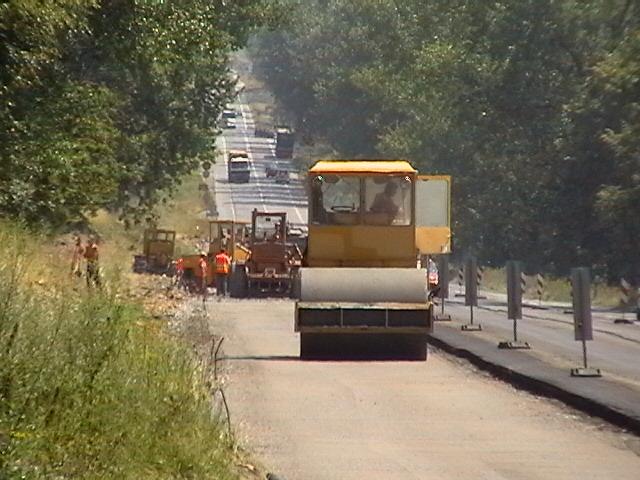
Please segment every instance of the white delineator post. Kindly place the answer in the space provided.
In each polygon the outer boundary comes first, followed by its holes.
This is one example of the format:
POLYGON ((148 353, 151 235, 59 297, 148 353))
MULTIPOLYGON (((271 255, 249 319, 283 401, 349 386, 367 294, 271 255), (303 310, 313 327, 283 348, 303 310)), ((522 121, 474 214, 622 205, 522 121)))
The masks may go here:
POLYGON ((530 345, 526 342, 518 341, 517 320, 522 318, 522 292, 523 294, 522 281, 523 277, 521 263, 516 261, 509 261, 506 266, 507 284, 508 318, 513 320, 513 341, 500 341, 497 348, 504 349, 530 349, 530 345))
POLYGON ((583 358, 583 366, 571 369, 571 376, 578 377, 601 377, 601 370, 588 366, 587 347, 587 341, 593 341, 593 334, 591 308, 591 282, 589 269, 585 267, 572 269, 571 281, 572 285, 573 310, 574 320, 574 340, 582 342, 583 358))
POLYGON ((470 323, 461 326, 461 331, 479 331, 483 329, 480 324, 474 322, 474 312, 473 308, 478 305, 477 284, 477 263, 475 257, 469 256, 466 260, 464 269, 465 283, 465 305, 470 307, 470 323))
POLYGON ((541 306, 544 293, 544 278, 542 274, 538 273, 536 276, 537 291, 536 291, 538 298, 539 304, 541 306))

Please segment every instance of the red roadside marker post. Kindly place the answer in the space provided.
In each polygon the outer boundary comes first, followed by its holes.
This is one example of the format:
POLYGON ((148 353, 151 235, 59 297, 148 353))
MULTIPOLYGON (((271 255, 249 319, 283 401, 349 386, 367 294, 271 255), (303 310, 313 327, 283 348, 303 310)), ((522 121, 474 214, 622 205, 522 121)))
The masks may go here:
POLYGON ((438 259, 439 290, 438 297, 441 302, 441 312, 435 316, 435 321, 451 321, 451 316, 445 313, 445 304, 446 300, 449 296, 449 260, 447 255, 440 255, 438 259))

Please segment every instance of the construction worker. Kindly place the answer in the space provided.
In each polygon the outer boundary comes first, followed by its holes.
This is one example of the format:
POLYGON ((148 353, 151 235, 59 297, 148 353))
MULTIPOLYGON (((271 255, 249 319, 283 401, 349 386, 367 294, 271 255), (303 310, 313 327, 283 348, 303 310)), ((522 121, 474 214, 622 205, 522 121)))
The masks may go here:
POLYGON ((85 246, 83 255, 86 262, 86 274, 87 286, 90 287, 94 285, 99 287, 101 286, 99 266, 99 255, 97 243, 94 239, 88 238, 85 246))
POLYGON ((71 268, 71 276, 81 277, 82 273, 81 268, 81 264, 83 257, 84 253, 84 249, 82 246, 82 241, 79 235, 75 241, 73 252, 71 268))
POLYGON ((175 261, 175 278, 174 285, 179 288, 184 287, 184 258, 180 257, 175 261))
POLYGON ((392 222, 398 212, 399 208, 396 204, 393 198, 398 190, 398 185, 393 181, 388 181, 385 186, 384 191, 376 195, 368 211, 375 213, 384 213, 389 215, 392 222))
POLYGON ((207 256, 205 252, 200 252, 200 258, 198 262, 198 266, 201 279, 201 291, 203 295, 206 295, 207 289, 207 285, 208 263, 207 256))
POLYGON ((216 294, 219 296, 227 296, 228 278, 231 268, 231 258, 227 254, 224 248, 221 248, 219 252, 215 257, 216 275, 216 294))

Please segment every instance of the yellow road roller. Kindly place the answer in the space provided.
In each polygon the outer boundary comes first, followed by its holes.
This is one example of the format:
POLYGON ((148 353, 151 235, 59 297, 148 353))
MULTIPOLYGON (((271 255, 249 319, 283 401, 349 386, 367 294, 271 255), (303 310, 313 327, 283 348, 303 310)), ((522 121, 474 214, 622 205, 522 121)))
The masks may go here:
POLYGON ((433 330, 433 308, 429 295, 426 271, 421 264, 430 255, 451 253, 450 208, 450 176, 422 176, 406 161, 387 161, 333 160, 316 162, 308 172, 309 212, 308 241, 303 264, 298 277, 295 319, 295 331, 300 333, 300 356, 304 359, 312 359, 360 356, 427 360, 427 335, 433 330))

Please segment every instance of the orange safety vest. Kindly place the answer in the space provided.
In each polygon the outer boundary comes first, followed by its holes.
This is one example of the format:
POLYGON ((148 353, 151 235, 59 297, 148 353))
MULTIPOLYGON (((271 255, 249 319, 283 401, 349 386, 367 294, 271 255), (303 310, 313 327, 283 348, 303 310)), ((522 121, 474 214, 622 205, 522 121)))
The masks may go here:
POLYGON ((230 269, 231 260, 229 256, 225 253, 219 253, 215 256, 216 270, 217 274, 227 275, 229 273, 230 269))
POLYGON ((97 262, 98 260, 98 249, 97 244, 93 243, 91 244, 86 246, 85 250, 84 251, 84 255, 85 259, 89 262, 97 262))
POLYGON ((182 258, 178 258, 176 262, 176 271, 181 272, 185 271, 184 270, 184 259, 182 258))

